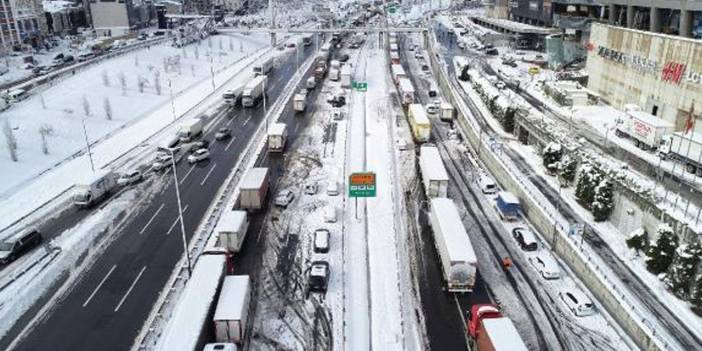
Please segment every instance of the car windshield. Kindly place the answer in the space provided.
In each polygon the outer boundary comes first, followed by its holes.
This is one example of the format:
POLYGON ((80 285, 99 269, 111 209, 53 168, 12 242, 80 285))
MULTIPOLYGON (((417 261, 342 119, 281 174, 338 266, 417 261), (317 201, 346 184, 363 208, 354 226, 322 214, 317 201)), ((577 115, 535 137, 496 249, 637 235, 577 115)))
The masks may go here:
POLYGON ((4 241, 5 242, 0 242, 0 251, 11 251, 13 247, 13 243, 12 242, 4 241))
POLYGON ((90 199, 90 195, 88 192, 84 192, 82 193, 78 193, 74 195, 74 200, 82 202, 87 201, 90 199))

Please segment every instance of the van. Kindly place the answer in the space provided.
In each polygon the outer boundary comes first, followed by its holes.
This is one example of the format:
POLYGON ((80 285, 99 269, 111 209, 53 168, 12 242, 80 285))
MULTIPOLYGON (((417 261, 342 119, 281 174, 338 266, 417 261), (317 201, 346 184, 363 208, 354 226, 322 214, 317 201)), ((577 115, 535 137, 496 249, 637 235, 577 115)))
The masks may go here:
POLYGON ((306 82, 306 88, 309 89, 314 89, 316 86, 316 80, 314 76, 312 76, 308 78, 306 82))
POLYGON ((10 237, 1 242, 0 243, 0 264, 7 265, 41 243, 42 237, 40 233, 35 229, 32 229, 21 234, 10 237))
POLYGON ((337 219, 336 212, 336 207, 332 204, 328 204, 324 209, 324 221, 328 223, 335 223, 337 219))
POLYGON ((438 89, 435 83, 432 82, 428 91, 428 96, 434 98, 432 97, 436 97, 438 94, 438 89))
POLYGON ((480 188, 484 195, 485 194, 494 194, 498 191, 495 181, 491 178, 485 175, 481 175, 479 180, 479 184, 480 188))
POLYGON ((327 186, 327 195, 331 196, 335 196, 339 195, 339 189, 338 184, 335 179, 333 179, 333 178, 329 180, 327 186))

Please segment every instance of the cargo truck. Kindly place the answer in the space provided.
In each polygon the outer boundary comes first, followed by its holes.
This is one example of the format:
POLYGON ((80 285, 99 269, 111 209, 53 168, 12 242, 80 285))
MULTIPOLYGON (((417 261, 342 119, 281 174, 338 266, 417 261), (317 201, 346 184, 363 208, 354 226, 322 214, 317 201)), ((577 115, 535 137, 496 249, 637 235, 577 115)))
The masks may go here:
POLYGON ((424 188, 427 198, 448 197, 448 186, 449 180, 448 175, 441 158, 438 148, 434 146, 425 145, 420 148, 419 164, 424 188))
POLYGON ((454 108, 450 103, 446 102, 442 102, 440 105, 440 119, 443 121, 452 121, 454 118, 455 112, 454 108))
POLYGON ((431 131, 431 125, 424 108, 421 104, 410 104, 408 108, 408 121, 410 125, 413 137, 418 142, 425 142, 429 140, 431 131))
POLYGON ((294 95, 293 102, 294 111, 298 112, 302 112, 305 110, 306 106, 306 95, 301 93, 298 93, 294 95))
POLYGON ((520 206, 518 198, 512 193, 502 191, 504 192, 499 192, 497 197, 495 201, 495 208, 498 213, 502 219, 510 221, 513 220, 517 220, 519 217, 520 206))
POLYGON ((261 168, 257 167, 249 170, 240 185, 239 204, 238 208, 247 211, 256 211, 262 209, 264 206, 266 197, 269 189, 268 168, 261 168))
POLYGON ((253 70, 254 76, 266 75, 267 74, 272 70, 273 66, 273 59, 274 58, 270 57, 266 59, 257 63, 253 66, 253 70))
POLYGON ((107 196, 117 185, 117 175, 111 170, 97 170, 96 172, 88 174, 80 181, 75 184, 75 191, 73 197, 73 203, 79 207, 89 207, 95 204, 107 196))
POLYGON ((663 136, 669 134, 673 131, 674 125, 671 123, 651 114, 637 110, 637 105, 626 105, 626 117, 618 123, 615 132, 616 136, 624 138, 624 137, 631 138, 635 146, 644 150, 653 149, 657 149, 661 143, 663 136))
POLYGON ((430 203, 430 223, 434 236, 434 243, 439 256, 447 290, 451 292, 471 292, 475 284, 477 271, 477 259, 470 240, 463 224, 459 213, 453 201, 447 198, 433 198, 430 203))
POLYGON ((286 144, 287 134, 287 129, 286 124, 282 123, 275 123, 270 126, 268 130, 267 142, 268 152, 283 152, 286 144))
POLYGON ((203 131, 204 123, 202 119, 198 118, 195 118, 185 121, 179 126, 178 135, 180 142, 190 142, 194 140, 197 136, 201 135, 203 131))
POLYGON ((249 223, 247 214, 245 211, 235 210, 226 210, 221 216, 215 227, 215 234, 218 236, 217 245, 226 249, 231 253, 238 253, 240 250, 245 239, 249 223))
POLYGON ((240 345, 244 343, 246 335, 247 318, 249 313, 249 309, 251 294, 251 287, 249 275, 230 275, 232 276, 225 276, 213 320, 215 333, 215 338, 217 342, 232 342, 240 345))
POLYGON ((398 84, 400 79, 404 78, 408 78, 407 77, 406 73, 403 68, 400 64, 392 64, 391 66, 391 70, 393 81, 397 84, 398 84))
POLYGON ((226 103, 232 106, 235 106, 241 102, 242 87, 237 89, 233 89, 225 91, 222 95, 226 103))
POLYGON ((415 100, 414 99, 415 90, 411 82, 408 78, 400 78, 398 86, 401 98, 402 104, 406 105, 413 104, 415 100))
POLYGON ((350 82, 352 81, 351 76, 351 69, 349 65, 344 65, 341 69, 341 87, 344 88, 350 88, 352 83, 350 82))
POLYGON ((516 328, 510 319, 502 315, 501 311, 495 305, 487 304, 474 304, 471 308, 468 314, 468 323, 469 345, 470 349, 474 351, 526 351, 528 350, 524 342, 521 338, 516 328))
POLYGON ((666 158, 679 161, 685 165, 687 172, 694 173, 702 176, 702 134, 692 132, 687 134, 682 132, 677 132, 665 136, 659 151, 660 155, 666 158))
POLYGON ((390 56, 390 60, 391 64, 400 64, 400 58, 399 53, 395 51, 391 51, 390 56))
POLYGON ((265 75, 261 75, 254 78, 246 84, 243 91, 242 98, 242 107, 252 107, 258 103, 262 98, 265 93, 265 85, 267 78, 265 75))

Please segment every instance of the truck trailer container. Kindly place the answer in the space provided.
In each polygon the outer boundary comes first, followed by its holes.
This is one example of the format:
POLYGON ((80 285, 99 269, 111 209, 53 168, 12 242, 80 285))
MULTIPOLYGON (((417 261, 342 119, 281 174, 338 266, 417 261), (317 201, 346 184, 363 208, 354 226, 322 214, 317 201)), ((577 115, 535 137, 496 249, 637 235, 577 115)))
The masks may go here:
POLYGON ((82 180, 81 180, 75 184, 75 191, 73 197, 73 203, 79 207, 88 207, 97 203, 107 196, 117 185, 117 175, 112 170, 106 169, 104 170, 97 170, 96 172, 85 175, 82 180))
POLYGON ((448 197, 448 188, 449 178, 443 163, 437 147, 425 145, 420 148, 419 164, 424 188, 427 198, 448 197))
POLYGON ((215 312, 213 320, 215 332, 215 338, 217 342, 232 342, 240 345, 244 342, 246 335, 246 328, 250 302, 251 289, 250 284, 250 279, 248 275, 234 275, 225 277, 215 312))
POLYGON ((231 253, 238 253, 242 246, 246 236, 249 223, 247 214, 245 211, 237 210, 225 210, 220 217, 215 228, 215 233, 218 237, 217 241, 217 245, 226 249, 231 253))
POLYGON ((414 139, 418 142, 425 142, 429 140, 431 129, 431 125, 424 108, 421 104, 410 104, 408 108, 408 118, 411 129, 414 139))
POLYGON ((527 347, 521 338, 516 328, 510 319, 502 315, 501 311, 494 305, 486 304, 476 304, 472 306, 468 316, 468 323, 469 345, 471 350, 476 351, 528 351, 527 347))
POLYGON ((675 160, 684 164, 687 171, 691 173, 702 175, 702 134, 692 132, 688 134, 681 132, 677 132, 668 135, 663 138, 663 142, 659 150, 661 155, 666 158, 675 160))
POLYGON ((296 93, 293 98, 293 105, 294 111, 299 112, 303 112, 306 108, 306 94, 298 93, 296 93))
POLYGON ((392 64, 391 67, 391 72, 393 80, 396 84, 398 84, 400 79, 403 78, 407 78, 406 72, 400 64, 392 64))
POLYGON ((265 93, 265 85, 267 78, 265 75, 261 75, 254 78, 245 85, 242 95, 242 107, 252 107, 262 98, 265 93))
POLYGON ((286 144, 287 134, 287 128, 286 124, 282 123, 275 123, 269 126, 267 141, 268 152, 283 152, 286 144))
POLYGON ((194 118, 183 122, 179 125, 178 136, 181 142, 189 142, 198 136, 202 134, 204 126, 203 120, 199 118, 194 118))
POLYGON ((348 65, 344 65, 341 69, 341 87, 344 88, 350 88, 352 83, 351 73, 351 67, 348 65))
POLYGON ((440 260, 445 282, 447 286, 447 290, 451 292, 468 292, 472 291, 475 283, 477 271, 477 259, 470 240, 454 202, 447 198, 433 198, 430 204, 430 222, 434 236, 434 241, 440 260))
POLYGON ((643 111, 639 111, 631 105, 627 105, 626 116, 622 122, 617 124, 615 134, 619 137, 626 137, 632 139, 634 145, 644 150, 653 149, 657 149, 661 143, 663 136, 667 135, 673 132, 674 126, 673 124, 658 117, 643 111))
POLYGON ((495 208, 501 218, 509 221, 513 220, 517 220, 519 217, 520 206, 518 198, 510 192, 503 192, 498 193, 495 204, 495 208))
POLYGON ((444 121, 452 121, 454 118, 455 114, 455 110, 453 106, 450 103, 446 102, 442 102, 440 105, 440 119, 444 121))
POLYGON ((242 91, 243 89, 244 88, 240 87, 236 89, 231 89, 224 92, 222 95, 226 103, 232 106, 235 106, 241 103, 242 91))
POLYGON ((266 75, 272 71, 273 67, 273 59, 274 58, 270 57, 266 59, 257 63, 253 66, 253 70, 254 76, 265 75, 266 75))
POLYGON ((396 51, 391 51, 390 54, 390 60, 391 64, 400 64, 400 57, 398 52, 396 51))
POLYGON ((412 104, 415 102, 414 98, 415 92, 414 87, 409 79, 405 77, 406 78, 400 78, 399 81, 398 88, 400 93, 402 105, 406 105, 412 104))
POLYGON ((250 211, 256 211, 262 209, 269 189, 268 168, 252 168, 247 173, 240 185, 239 204, 239 209, 250 211))

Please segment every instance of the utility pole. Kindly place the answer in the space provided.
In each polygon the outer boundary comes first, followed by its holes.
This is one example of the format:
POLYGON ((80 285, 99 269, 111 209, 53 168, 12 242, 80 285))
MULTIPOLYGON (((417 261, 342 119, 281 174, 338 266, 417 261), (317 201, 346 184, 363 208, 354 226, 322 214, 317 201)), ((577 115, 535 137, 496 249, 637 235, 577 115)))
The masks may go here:
POLYGON ((192 269, 191 265, 190 256, 187 247, 187 240, 185 232, 184 224, 183 219, 183 214, 181 198, 179 192, 179 185, 176 166, 175 160, 175 156, 173 150, 170 150, 172 167, 174 172, 174 184, 176 193, 178 209, 182 240, 185 255, 188 268, 188 277, 190 277, 192 273, 192 269))
POLYGON ((85 118, 81 119, 85 140, 87 148, 87 152, 89 157, 90 162, 92 171, 94 172, 95 170, 89 141, 87 131, 85 124, 85 118))

